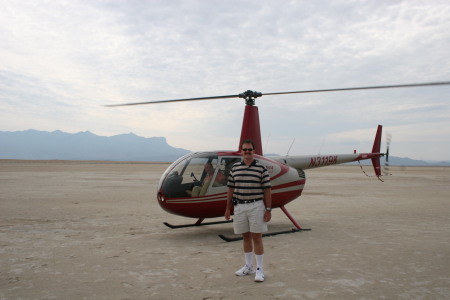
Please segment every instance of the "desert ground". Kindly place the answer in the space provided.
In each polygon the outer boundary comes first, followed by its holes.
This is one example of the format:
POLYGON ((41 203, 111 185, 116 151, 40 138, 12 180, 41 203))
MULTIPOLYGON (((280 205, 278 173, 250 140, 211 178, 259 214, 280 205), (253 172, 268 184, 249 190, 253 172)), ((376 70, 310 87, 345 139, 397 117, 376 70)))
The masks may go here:
MULTIPOLYGON (((241 242, 228 243, 218 238, 219 233, 233 237, 232 224, 176 229, 171 229, 163 225, 164 221, 176 224, 192 223, 196 220, 168 214, 160 208, 156 200, 156 190, 159 179, 168 164, 59 161, 26 161, 0 160, 0 299, 378 299, 450 299, 450 167, 391 167, 392 176, 385 177, 383 182, 363 174, 358 166, 334 166, 306 171, 307 179, 303 195, 286 206, 302 226, 313 230, 265 238, 265 283, 255 283, 252 276, 238 277, 233 274, 244 262, 241 242)), ((270 231, 290 230, 293 226, 280 209, 273 211, 270 231)), ((371 166, 366 166, 366 173, 372 174, 371 166)))

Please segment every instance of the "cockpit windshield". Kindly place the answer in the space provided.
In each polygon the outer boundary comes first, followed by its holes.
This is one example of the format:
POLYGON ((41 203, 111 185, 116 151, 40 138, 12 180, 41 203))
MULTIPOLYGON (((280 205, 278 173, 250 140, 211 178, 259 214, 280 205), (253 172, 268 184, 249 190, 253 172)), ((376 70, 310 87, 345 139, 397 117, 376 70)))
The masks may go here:
MULTIPOLYGON (((214 188, 220 188, 225 189, 227 183, 229 170, 234 163, 242 159, 239 157, 218 157, 217 153, 198 153, 190 154, 175 162, 170 166, 163 176, 162 182, 160 182, 161 188, 164 195, 169 198, 196 197, 205 195, 214 188)), ((214 189, 218 192, 224 192, 221 191, 214 189)))

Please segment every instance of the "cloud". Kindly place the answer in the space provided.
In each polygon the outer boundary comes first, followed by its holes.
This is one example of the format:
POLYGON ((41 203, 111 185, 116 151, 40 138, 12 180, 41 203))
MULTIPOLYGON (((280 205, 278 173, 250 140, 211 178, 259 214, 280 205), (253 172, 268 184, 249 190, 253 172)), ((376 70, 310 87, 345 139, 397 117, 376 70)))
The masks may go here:
MULTIPOLYGON (((133 1, 3 1, 0 13, 1 54, 0 83, 0 126, 9 131, 33 128, 52 131, 58 129, 73 132, 88 130, 97 134, 111 135, 132 132, 147 137, 164 135, 173 146, 195 150, 235 148, 239 137, 244 104, 242 99, 234 99, 111 109, 101 105, 108 104, 235 94, 251 89, 266 92, 450 80, 450 63, 447 58, 450 45, 450 4, 442 0, 424 1, 284 1, 282 5, 275 1, 133 1)), ((427 138, 438 147, 449 147, 440 140, 450 140, 450 136, 444 127, 449 125, 449 87, 424 88, 277 96, 269 96, 258 99, 263 137, 271 137, 267 144, 269 152, 286 152, 292 140, 296 140, 289 154, 309 154, 303 151, 347 150, 347 142, 370 143, 377 124, 392 128, 412 128, 415 123, 430 129, 427 138), (355 138, 346 137, 343 133, 355 134, 355 138)), ((411 157, 427 157, 430 148, 408 147, 411 157)), ((417 142, 416 138, 399 129, 398 137, 405 145, 417 142)), ((437 159, 449 159, 447 153, 437 159)))

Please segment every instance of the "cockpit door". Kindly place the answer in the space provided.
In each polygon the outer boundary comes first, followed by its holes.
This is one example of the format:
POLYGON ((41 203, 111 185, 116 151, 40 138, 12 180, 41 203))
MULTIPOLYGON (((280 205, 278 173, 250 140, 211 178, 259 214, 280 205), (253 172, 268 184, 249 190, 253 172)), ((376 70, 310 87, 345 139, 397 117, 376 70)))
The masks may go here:
POLYGON ((173 198, 198 197, 213 194, 225 192, 229 173, 233 164, 237 162, 241 161, 241 157, 232 156, 228 157, 218 157, 217 153, 212 152, 210 153, 199 153, 191 154, 184 159, 181 159, 173 164, 165 173, 165 177, 162 182, 161 186, 162 194, 166 197, 173 198))

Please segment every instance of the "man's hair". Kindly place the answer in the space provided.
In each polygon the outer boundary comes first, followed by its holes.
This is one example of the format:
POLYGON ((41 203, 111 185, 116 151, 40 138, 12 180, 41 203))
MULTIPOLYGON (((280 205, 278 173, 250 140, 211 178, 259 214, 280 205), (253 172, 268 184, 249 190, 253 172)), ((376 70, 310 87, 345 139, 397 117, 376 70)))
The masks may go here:
POLYGON ((250 139, 246 139, 242 142, 241 147, 241 149, 243 145, 246 144, 252 144, 253 149, 255 149, 255 145, 253 141, 250 139))

